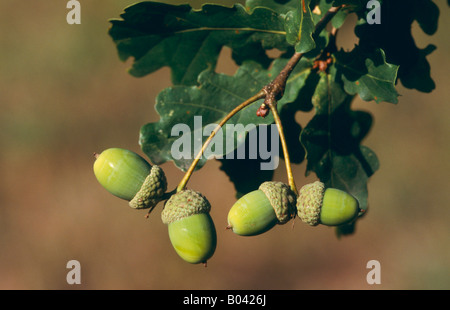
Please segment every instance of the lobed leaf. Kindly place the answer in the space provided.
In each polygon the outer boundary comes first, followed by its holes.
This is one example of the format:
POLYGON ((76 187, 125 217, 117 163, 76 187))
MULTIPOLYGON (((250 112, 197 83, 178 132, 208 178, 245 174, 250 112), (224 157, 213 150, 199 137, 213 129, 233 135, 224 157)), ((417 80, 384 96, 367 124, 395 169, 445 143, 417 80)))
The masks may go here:
MULTIPOLYGON (((277 48, 284 51, 288 46, 285 39, 284 17, 272 10, 267 8, 258 7, 249 12, 241 4, 236 4, 232 7, 226 7, 218 5, 206 4, 199 10, 192 9, 190 5, 172 5, 154 2, 141 2, 126 8, 120 19, 115 19, 110 21, 112 25, 109 32, 117 47, 120 59, 124 61, 133 56, 134 61, 129 71, 134 76, 141 77, 153 72, 165 66, 169 66, 172 70, 172 80, 175 85, 195 85, 198 76, 203 70, 215 68, 220 51, 223 46, 228 46, 234 50, 241 51, 251 46, 256 50, 277 48)), ((248 53, 243 55, 252 59, 252 53, 248 53)))
POLYGON ((289 11, 294 10, 299 8, 299 2, 302 0, 248 0, 245 2, 245 6, 249 11, 259 7, 269 8, 282 15, 286 15, 289 11))
POLYGON ((376 50, 370 54, 365 53, 360 48, 356 47, 350 52, 340 51, 335 54, 336 58, 336 64, 344 84, 344 88, 346 92, 352 95, 357 94, 365 101, 375 100, 378 103, 382 101, 393 103, 398 103, 398 94, 395 88, 395 84, 397 76, 398 66, 386 63, 384 51, 380 50, 376 50))
MULTIPOLYGON (((314 1, 311 1, 310 8, 311 6, 312 13, 312 17, 315 24, 322 18, 325 14, 333 5, 333 1, 331 0, 318 0, 314 1)), ((331 22, 334 28, 340 28, 344 22, 346 17, 348 14, 348 10, 346 9, 342 9, 332 18, 331 22)))
MULTIPOLYGON (((281 58, 276 60, 270 70, 264 69, 260 64, 250 61, 243 64, 238 70, 234 76, 216 73, 210 70, 206 70, 199 75, 198 86, 176 86, 165 89, 157 96, 155 108, 160 117, 159 122, 146 124, 141 128, 140 143, 143 150, 156 165, 168 161, 173 161, 181 170, 186 170, 199 151, 202 144, 207 138, 211 130, 205 133, 206 127, 211 128, 210 124, 217 124, 235 107, 257 93, 265 85, 270 82, 286 63, 286 59, 281 58), (171 129, 180 124, 186 125, 190 131, 190 155, 185 158, 175 158, 172 153, 172 144, 181 137, 173 133, 171 129), (201 116, 201 124, 198 118, 196 124, 196 116, 201 116)), ((235 135, 228 135, 223 131, 223 138, 222 149, 217 151, 215 155, 225 155, 232 151, 244 142, 249 129, 259 125, 274 123, 271 114, 265 118, 257 117, 256 112, 262 102, 257 102, 243 110, 227 122, 227 124, 241 124, 242 128, 236 127, 235 135)), ((301 88, 310 72, 312 64, 310 60, 302 60, 292 73, 287 83, 285 95, 279 103, 280 110, 286 104, 297 100, 301 88)), ((207 158, 203 158, 199 163, 198 168, 204 164, 207 158)))
POLYGON ((312 35, 314 31, 315 27, 311 14, 311 11, 309 7, 310 0, 305 0, 305 6, 306 12, 303 11, 301 4, 302 0, 297 1, 297 5, 294 9, 287 12, 285 21, 286 39, 288 43, 295 46, 296 52, 303 53, 309 52, 311 50, 316 46, 312 35))
POLYGON ((435 84, 430 75, 430 67, 426 57, 429 54, 435 49, 435 45, 429 45, 423 49, 417 47, 412 34, 412 23, 417 20, 421 28, 428 34, 432 34, 436 31, 439 14, 439 8, 430 0, 413 0, 411 1, 391 1, 383 3, 380 7, 381 20, 380 24, 368 24, 364 18, 361 18, 355 30, 356 35, 360 38, 359 45, 363 50, 369 51, 373 51, 380 48, 385 52, 387 62, 399 66, 398 75, 399 79, 405 87, 418 90, 424 92, 430 92, 435 88, 435 84))

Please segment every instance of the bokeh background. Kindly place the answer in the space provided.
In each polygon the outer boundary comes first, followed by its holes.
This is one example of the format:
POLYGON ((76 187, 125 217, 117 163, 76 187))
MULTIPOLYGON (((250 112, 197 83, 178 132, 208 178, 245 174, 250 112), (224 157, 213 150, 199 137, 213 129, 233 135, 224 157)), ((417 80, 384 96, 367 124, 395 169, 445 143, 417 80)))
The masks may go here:
MULTIPOLYGON (((401 96, 398 104, 355 101, 354 107, 373 113, 374 126, 364 143, 377 153, 381 166, 369 182, 370 212, 358 224, 356 234, 337 240, 333 229, 325 227, 307 227, 298 220, 276 228, 263 235, 249 238, 240 237, 225 229, 227 212, 235 200, 234 186, 219 169, 219 164, 212 161, 191 178, 190 187, 202 191, 212 203, 212 215, 217 225, 218 249, 206 267, 185 263, 176 254, 170 244, 166 227, 159 218, 160 204, 149 219, 144 218, 146 211, 131 210, 125 202, 110 195, 97 182, 92 171, 93 153, 111 147, 125 147, 141 154, 138 143, 139 128, 144 124, 159 119, 154 110, 154 100, 159 91, 170 85, 169 70, 164 69, 143 78, 135 78, 125 72, 131 63, 120 63, 114 44, 107 34, 109 18, 118 17, 124 8, 135 0, 81 1, 81 25, 69 25, 66 21, 66 1, 41 1, 35 2, 2 0, 0 7, 0 289, 333 289, 450 289, 450 186, 449 50, 449 8, 445 0, 435 1, 441 11, 438 32, 431 37, 424 34, 415 22, 413 29, 417 44, 421 49, 431 42, 439 47, 428 58, 436 88, 430 95, 398 86, 401 96), (81 263, 81 285, 70 285, 66 281, 66 263, 73 258, 81 263), (374 259, 381 263, 381 285, 370 285, 366 283, 367 262, 374 259)), ((167 162, 164 167, 171 188, 177 185, 183 173, 167 162)), ((229 51, 224 50, 217 71, 234 74, 229 51)), ((293 168, 298 186, 315 179, 315 175, 304 177, 305 163, 293 168)), ((347 35, 340 33, 340 45, 352 47, 354 39, 351 29, 347 35)), ((275 179, 285 181, 284 165, 275 172, 275 179)), ((298 120, 305 126, 312 114, 298 114, 298 120)))

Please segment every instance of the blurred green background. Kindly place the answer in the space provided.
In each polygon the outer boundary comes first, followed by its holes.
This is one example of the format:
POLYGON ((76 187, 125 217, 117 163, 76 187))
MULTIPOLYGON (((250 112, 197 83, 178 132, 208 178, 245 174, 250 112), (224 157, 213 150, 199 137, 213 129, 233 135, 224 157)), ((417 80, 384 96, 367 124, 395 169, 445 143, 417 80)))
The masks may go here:
MULTIPOLYGON (((126 72, 130 64, 120 62, 113 42, 107 34, 109 18, 118 17, 124 7, 135 2, 122 0, 96 1, 81 1, 81 25, 69 25, 66 21, 66 1, 42 1, 34 2, 2 0, 0 8, 0 289, 331 289, 450 289, 450 181, 449 65, 449 8, 444 0, 436 1, 441 11, 438 32, 432 37, 425 35, 415 22, 413 29, 417 44, 422 49, 431 42, 439 47, 428 58, 436 88, 430 95, 398 86, 401 96, 397 105, 356 100, 354 107, 373 113, 375 125, 364 143, 377 153, 381 166, 369 182, 369 213, 358 223, 356 235, 338 240, 330 227, 306 227, 298 219, 260 236, 244 238, 225 230, 227 212, 235 200, 234 186, 218 168, 219 164, 212 161, 191 178, 190 187, 202 191, 210 201, 218 235, 218 249, 206 268, 183 262, 171 247, 166 228, 159 218, 160 204, 149 219, 144 218, 146 211, 131 210, 125 202, 110 195, 97 182, 92 171, 93 153, 111 147, 125 147, 141 154, 138 143, 139 128, 144 124, 158 119, 153 107, 155 96, 170 84, 169 69, 164 69, 143 78, 134 78, 126 72), (81 285, 68 285, 66 263, 73 258, 81 263, 81 285), (381 263, 381 285, 368 285, 366 263, 374 259, 381 263)), ((169 162, 164 167, 171 188, 176 186, 183 174, 169 162)), ((217 70, 232 74, 235 68, 230 62, 230 53, 225 49, 217 70)), ((305 164, 294 167, 297 186, 315 180, 315 175, 304 178, 305 164)), ((340 32, 339 42, 342 46, 352 48, 354 37, 349 23, 347 36, 340 32)), ((284 165, 275 172, 275 179, 285 181, 284 165)), ((312 114, 298 114, 298 121, 305 126, 312 114)))

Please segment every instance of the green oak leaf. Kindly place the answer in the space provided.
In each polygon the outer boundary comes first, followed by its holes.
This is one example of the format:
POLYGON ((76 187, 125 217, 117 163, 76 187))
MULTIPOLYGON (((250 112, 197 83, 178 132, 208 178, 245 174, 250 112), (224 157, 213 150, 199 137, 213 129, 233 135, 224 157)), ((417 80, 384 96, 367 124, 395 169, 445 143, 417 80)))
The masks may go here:
MULTIPOLYGON (((216 73, 210 70, 206 70, 199 75, 198 86, 184 86, 180 85, 167 88, 157 96, 155 108, 160 117, 158 122, 146 124, 142 127, 139 140, 141 147, 154 164, 159 164, 172 160, 182 171, 187 169, 214 127, 210 124, 217 124, 235 107, 260 91, 263 86, 270 82, 286 63, 287 59, 280 58, 275 61, 270 70, 264 69, 260 64, 250 61, 246 62, 239 68, 234 76, 216 73), (186 136, 176 131, 171 131, 175 129, 186 128, 186 132, 190 131, 189 139, 190 143, 187 151, 189 155, 183 158, 173 155, 173 143, 186 136)), ((226 125, 241 125, 242 127, 236 126, 233 135, 228 135, 226 130, 222 131, 222 143, 215 143, 216 149, 214 155, 219 156, 232 152, 239 145, 244 142, 249 131, 260 124, 270 124, 274 122, 271 113, 265 118, 257 117, 256 112, 263 100, 261 100, 245 108, 228 121, 226 125)), ((311 71, 312 62, 306 59, 301 61, 292 72, 287 82, 285 93, 278 105, 280 109, 287 103, 296 101, 302 87, 311 71)), ((207 161, 205 156, 198 164, 198 169, 207 161)), ((178 153, 185 152, 177 146, 178 153)), ((219 134, 214 141, 219 141, 219 134)))
POLYGON ((430 67, 426 57, 435 49, 435 45, 429 45, 423 49, 419 48, 416 44, 412 35, 413 22, 417 21, 422 29, 429 35, 433 34, 437 29, 437 23, 439 16, 439 8, 430 0, 413 0, 409 1, 389 1, 380 6, 381 24, 368 24, 365 18, 361 17, 355 30, 356 35, 359 37, 359 46, 364 50, 371 51, 382 48, 386 55, 386 61, 392 64, 399 65, 398 77, 401 82, 406 88, 415 89, 424 92, 430 92, 435 88, 435 84, 430 75, 430 67))
MULTIPOLYGON (((264 7, 269 8, 275 11, 281 15, 286 16, 288 12, 298 10, 303 8, 301 0, 247 0, 245 3, 246 9, 251 10, 257 7, 264 7)), ((309 3, 309 7, 312 14, 310 14, 315 25, 323 16, 333 5, 333 0, 310 0, 309 3)), ((331 21, 334 27, 339 28, 343 23, 348 13, 349 9, 341 9, 331 21)), ((305 2, 305 6, 307 5, 305 2)))
MULTIPOLYGON (((310 5, 312 12, 312 17, 314 24, 318 24, 317 23, 333 5, 332 0, 315 0, 311 1, 310 5)), ((331 22, 334 28, 340 28, 344 22, 348 14, 348 10, 344 9, 342 9, 332 18, 331 22)))
POLYGON ((350 52, 339 51, 335 54, 336 58, 336 64, 343 81, 345 91, 351 95, 358 94, 363 100, 367 101, 374 100, 378 103, 382 101, 393 103, 398 103, 398 94, 395 88, 398 66, 386 63, 385 59, 385 55, 383 51, 379 49, 370 54, 365 53, 360 48, 356 47, 350 52))
POLYGON ((318 82, 314 93, 311 99, 317 115, 331 114, 349 97, 347 93, 343 90, 341 85, 336 77, 337 71, 335 66, 331 66, 328 72, 319 72, 318 74, 320 78, 318 82))
POLYGON ((247 10, 252 10, 257 7, 262 7, 269 8, 277 12, 282 15, 286 15, 289 11, 294 10, 300 7, 298 2, 302 0, 247 0, 245 3, 245 8, 246 6, 247 10))
POLYGON ((331 23, 334 28, 339 29, 344 23, 347 18, 348 14, 348 10, 340 9, 342 10, 339 10, 333 18, 332 17, 331 23))
MULTIPOLYGON (((120 19, 112 19, 109 33, 116 45, 121 60, 125 61, 131 57, 135 58, 129 71, 133 76, 140 77, 153 72, 165 66, 169 66, 172 71, 172 82, 176 85, 196 85, 198 74, 209 68, 214 70, 220 52, 223 46, 228 46, 233 50, 242 51, 250 46, 259 52, 257 58, 261 57, 261 49, 268 49, 277 48, 284 51, 288 46, 285 39, 284 17, 267 8, 256 8, 250 12, 246 10, 244 6, 237 4, 231 7, 209 4, 205 4, 198 11, 187 4, 181 5, 172 5, 154 2, 141 2, 126 8, 120 19)), ((245 54, 252 59, 253 53, 245 54)))
POLYGON ((374 152, 365 146, 360 144, 369 131, 372 123, 372 117, 368 112, 350 110, 350 106, 354 96, 346 95, 336 78, 336 68, 332 66, 329 73, 321 73, 321 79, 318 84, 312 100, 316 111, 315 115, 301 132, 300 139, 306 151, 307 166, 306 175, 314 171, 319 179, 328 187, 332 187, 344 190, 357 198, 359 202, 361 210, 367 210, 368 206, 367 199, 368 195, 367 184, 368 180, 379 167, 379 162, 374 152))
POLYGON ((308 52, 316 47, 315 41, 312 36, 315 30, 315 26, 312 18, 311 11, 309 7, 310 0, 304 0, 305 4, 306 12, 303 11, 301 1, 303 0, 298 0, 298 6, 293 10, 287 12, 285 22, 286 38, 287 42, 295 46, 296 52, 304 53, 308 52))

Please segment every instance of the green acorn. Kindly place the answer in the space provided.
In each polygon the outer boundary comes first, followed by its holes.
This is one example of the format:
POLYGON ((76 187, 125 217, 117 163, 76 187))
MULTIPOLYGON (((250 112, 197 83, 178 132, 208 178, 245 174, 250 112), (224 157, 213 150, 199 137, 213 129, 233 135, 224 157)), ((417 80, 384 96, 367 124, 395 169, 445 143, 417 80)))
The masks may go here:
POLYGON ((281 182, 265 182, 260 185, 259 189, 246 194, 242 197, 233 205, 228 214, 228 224, 227 228, 231 229, 235 233, 242 236, 252 236, 261 234, 271 229, 277 224, 284 224, 290 220, 295 214, 296 210, 295 206, 296 196, 289 186, 281 182))
POLYGON ((304 222, 312 226, 315 226, 319 224, 330 226, 337 226, 349 223, 356 219, 360 209, 357 199, 344 191, 333 188, 326 188, 322 182, 316 180, 316 182, 303 186, 300 190, 297 200, 297 210, 299 218, 304 222))
POLYGON ((167 181, 164 173, 162 169, 155 165, 151 165, 143 158, 139 155, 129 150, 118 148, 110 148, 99 154, 95 154, 96 159, 93 167, 95 176, 101 185, 112 194, 122 199, 129 201, 130 207, 140 209, 153 208, 162 198, 167 188, 167 181))
POLYGON ((215 251, 216 247, 217 239, 215 227, 212 219, 209 213, 211 206, 207 199, 200 193, 189 189, 185 189, 174 194, 166 203, 161 215, 163 223, 168 225, 169 238, 175 250, 180 257, 186 261, 193 264, 204 263, 211 258, 215 251))

